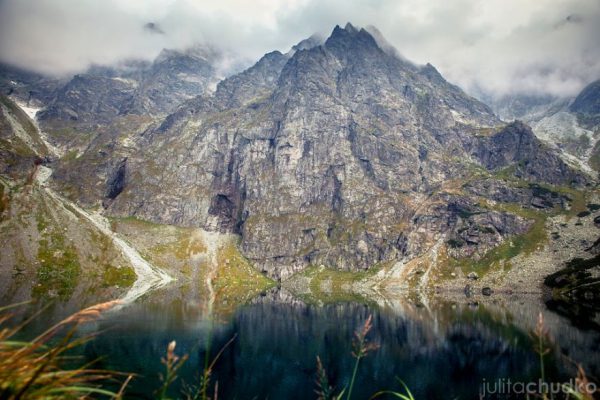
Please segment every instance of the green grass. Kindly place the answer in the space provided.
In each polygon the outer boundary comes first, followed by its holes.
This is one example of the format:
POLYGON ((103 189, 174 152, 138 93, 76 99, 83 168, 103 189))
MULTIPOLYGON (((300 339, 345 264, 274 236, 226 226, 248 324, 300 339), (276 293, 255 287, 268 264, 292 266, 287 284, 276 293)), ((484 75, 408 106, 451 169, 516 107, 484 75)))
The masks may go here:
POLYGON ((600 141, 595 144, 588 162, 591 168, 595 170, 596 171, 600 171, 600 141))
POLYGON ((22 331, 25 325, 11 323, 10 319, 15 316, 11 311, 22 304, 0 308, 0 398, 8 400, 27 400, 44 399, 49 400, 92 399, 104 398, 123 399, 121 393, 115 393, 105 387, 124 379, 126 383, 121 386, 123 391, 129 380, 114 372, 104 370, 92 369, 91 365, 75 358, 72 354, 75 349, 83 347, 92 337, 76 337, 75 333, 78 325, 96 319, 104 311, 114 306, 115 302, 107 302, 90 307, 70 316, 57 324, 52 326, 35 338, 24 341, 22 331))
POLYGON ((38 212, 36 215, 37 229, 40 233, 44 231, 48 226, 48 221, 46 217, 43 212, 38 212))
POLYGON ((117 267, 110 265, 106 265, 102 274, 102 287, 131 287, 134 283, 137 277, 132 267, 117 267))
POLYGON ((43 239, 39 241, 38 258, 40 265, 36 272, 36 280, 32 292, 32 297, 37 298, 46 298, 55 296, 64 301, 68 300, 73 293, 77 284, 81 269, 77 255, 74 248, 70 245, 65 244, 64 236, 55 234, 49 239, 43 239))
POLYGON ((61 159, 61 161, 70 162, 68 161, 73 161, 77 159, 79 154, 78 151, 73 149, 74 150, 69 150, 61 159))
POLYGON ((139 218, 135 216, 129 216, 125 217, 109 217, 109 220, 114 231, 115 225, 121 223, 125 223, 137 227, 145 229, 152 228, 157 228, 162 226, 162 225, 146 220, 139 218))
POLYGON ((323 266, 319 266, 311 265, 297 275, 300 277, 309 280, 309 285, 310 293, 303 296, 308 302, 332 303, 349 302, 367 303, 370 301, 361 294, 355 292, 354 285, 375 275, 380 269, 384 268, 384 264, 377 264, 368 269, 356 272, 350 271, 343 271, 323 266))
POLYGON ((226 244, 218 250, 217 259, 217 272, 213 282, 216 295, 215 305, 218 309, 217 312, 221 314, 226 314, 234 311, 236 307, 247 302, 261 293, 275 286, 275 282, 257 271, 245 257, 240 253, 236 244, 232 242, 226 244))
POLYGON ((125 218, 111 218, 110 220, 113 231, 123 234, 134 244, 143 256, 154 264, 166 270, 176 270, 185 276, 190 277, 193 271, 193 265, 192 260, 195 256, 207 252, 206 245, 202 242, 202 237, 198 235, 195 228, 179 227, 159 224, 133 217, 125 218), (138 236, 148 238, 140 243, 136 240, 138 236))
POLYGON ((504 129, 506 125, 500 125, 502 126, 492 127, 487 127, 475 128, 474 131, 474 136, 477 137, 489 137, 494 135, 504 129))
POLYGON ((189 234, 185 236, 184 232, 189 229, 184 228, 180 228, 185 231, 181 232, 175 240, 165 243, 159 244, 151 248, 149 251, 155 255, 172 254, 178 261, 187 261, 192 255, 206 252, 206 246, 202 241, 193 237, 189 234))

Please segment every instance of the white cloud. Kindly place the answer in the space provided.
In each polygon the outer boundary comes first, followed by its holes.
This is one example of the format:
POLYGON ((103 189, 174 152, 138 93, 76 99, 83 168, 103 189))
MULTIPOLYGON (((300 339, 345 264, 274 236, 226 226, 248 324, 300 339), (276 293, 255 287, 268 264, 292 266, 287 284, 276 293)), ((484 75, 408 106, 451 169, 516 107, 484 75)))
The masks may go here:
POLYGON ((225 50, 234 51, 240 58, 253 60, 274 49, 285 51, 293 44, 314 33, 328 34, 334 26, 349 21, 360 26, 375 25, 405 57, 419 63, 431 62, 451 81, 470 91, 481 89, 499 94, 525 92, 573 95, 587 83, 600 77, 600 2, 595 0, 455 0, 401 0, 295 0, 291 1, 263 0, 248 1, 234 0, 0 0, 0 60, 46 73, 71 73, 85 69, 92 63, 109 64, 130 58, 152 59, 164 48, 183 48, 198 42, 208 43, 225 50), (164 35, 150 34, 143 26, 153 21, 164 31, 164 35))

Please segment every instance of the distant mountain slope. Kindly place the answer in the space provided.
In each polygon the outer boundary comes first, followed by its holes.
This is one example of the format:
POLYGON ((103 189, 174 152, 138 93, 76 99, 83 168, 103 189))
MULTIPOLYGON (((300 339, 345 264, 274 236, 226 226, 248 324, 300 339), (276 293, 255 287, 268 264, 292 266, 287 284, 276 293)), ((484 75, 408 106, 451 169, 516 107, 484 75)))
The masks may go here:
POLYGON ((522 95, 505 97, 491 102, 495 111, 507 122, 517 118, 531 125, 536 136, 548 144, 556 148, 563 159, 572 166, 591 174, 596 174, 600 169, 600 146, 597 141, 600 137, 600 80, 587 86, 576 98, 558 98, 547 96, 522 95))
POLYGON ((0 95, 0 173, 14 179, 21 179, 30 174, 32 169, 36 163, 40 163, 49 155, 49 151, 43 139, 40 135, 35 125, 21 109, 7 97, 0 95))
POLYGON ((197 48, 186 51, 164 50, 152 63, 142 62, 129 62, 115 68, 101 67, 91 68, 88 72, 77 75, 56 91, 53 97, 39 116, 42 126, 51 128, 60 123, 67 125, 75 123, 92 125, 106 123, 118 116, 128 114, 164 114, 173 110, 185 100, 207 93, 217 82, 217 73, 214 64, 218 61, 219 53, 201 48, 197 48))

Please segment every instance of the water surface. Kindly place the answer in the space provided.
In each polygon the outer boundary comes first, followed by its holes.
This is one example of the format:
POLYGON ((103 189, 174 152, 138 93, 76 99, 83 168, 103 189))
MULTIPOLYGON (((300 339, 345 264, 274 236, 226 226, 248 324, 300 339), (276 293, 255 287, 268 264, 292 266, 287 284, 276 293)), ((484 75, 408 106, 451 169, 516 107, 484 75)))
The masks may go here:
POLYGON ((544 311, 546 322, 558 344, 546 362, 546 373, 551 380, 568 380, 574 372, 570 363, 559 354, 564 353, 582 363, 590 374, 598 374, 600 354, 597 350, 600 336, 597 331, 575 329, 568 320, 542 308, 544 304, 531 300, 512 300, 482 304, 468 300, 424 305, 401 300, 392 302, 317 304, 299 300, 284 291, 274 290, 235 310, 232 315, 211 319, 203 314, 201 305, 187 301, 168 291, 161 296, 149 296, 86 327, 86 332, 99 332, 98 337, 83 348, 86 359, 92 360, 102 357, 101 367, 140 374, 130 386, 130 398, 149 398, 160 385, 161 360, 169 342, 175 339, 178 354, 190 354, 179 381, 171 392, 176 396, 182 389, 181 380, 191 385, 197 382, 206 360, 212 358, 231 338, 236 337, 224 351, 215 368, 213 382, 219 381, 219 399, 315 399, 316 356, 321 358, 332 385, 339 390, 347 385, 355 363, 351 353, 354 333, 372 314, 373 328, 368 338, 380 347, 361 361, 353 398, 366 399, 379 390, 401 388, 396 378, 404 380, 418 399, 478 399, 482 383, 510 378, 514 381, 537 381, 540 375, 540 364, 529 333, 540 309, 544 311))

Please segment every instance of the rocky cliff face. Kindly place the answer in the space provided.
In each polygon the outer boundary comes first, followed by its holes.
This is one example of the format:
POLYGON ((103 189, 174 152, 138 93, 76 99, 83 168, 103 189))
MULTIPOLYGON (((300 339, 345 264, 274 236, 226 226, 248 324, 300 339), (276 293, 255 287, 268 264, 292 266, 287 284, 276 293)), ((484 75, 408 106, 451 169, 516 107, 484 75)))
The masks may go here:
POLYGON ((36 106, 47 104, 51 101, 56 90, 66 83, 60 79, 26 71, 16 67, 0 63, 0 95, 9 96, 29 105, 36 106))
POLYGON ((35 164, 39 164, 48 156, 49 152, 47 147, 33 123, 21 109, 7 97, 0 95, 0 176, 5 176, 14 179, 25 179, 32 171, 35 164))
POLYGON ((514 176, 528 180, 560 185, 564 183, 584 184, 586 180, 581 174, 576 172, 565 164, 558 155, 553 153, 539 141, 528 126, 520 122, 516 121, 492 136, 478 140, 474 154, 477 159, 489 170, 494 170, 514 166, 514 176))
MULTIPOLYGON (((336 27, 325 43, 306 44, 285 55, 278 52, 268 53, 254 66, 219 83, 215 93, 191 99, 162 121, 148 122, 126 132, 105 130, 76 160, 64 162, 57 172, 58 184, 74 190, 74 196, 89 204, 101 202, 112 215, 132 215, 159 222, 200 227, 241 234, 241 250, 258 268, 273 277, 284 278, 312 263, 348 270, 366 269, 375 265, 415 257, 452 238, 469 243, 458 256, 479 256, 511 236, 526 231, 531 223, 524 218, 488 207, 479 200, 493 195, 483 192, 477 197, 463 186, 478 174, 493 178, 497 174, 558 185, 583 184, 586 180, 540 143, 527 126, 518 122, 504 127, 489 108, 449 83, 430 65, 416 66, 381 48, 371 34, 348 24, 345 28, 336 27)), ((505 181, 496 181, 495 185, 506 186, 505 181)))
POLYGON ((579 113, 590 116, 597 116, 600 112, 600 80, 593 82, 584 88, 580 94, 576 97, 572 103, 569 108, 571 112, 579 113))
POLYGON ((505 120, 511 120, 515 118, 522 120, 531 126, 536 136, 546 144, 554 148, 564 161, 574 167, 595 175, 600 169, 600 145, 598 141, 598 132, 600 128, 600 80, 590 84, 585 88, 574 98, 559 98, 548 96, 522 95, 504 97, 499 99, 495 99, 491 104, 498 115, 505 120))
POLYGON ((39 117, 42 126, 50 130, 60 127, 79 125, 91 126, 108 123, 118 116, 129 114, 164 114, 173 110, 184 101, 207 92, 217 82, 215 64, 219 56, 216 52, 201 48, 184 51, 165 50, 151 63, 139 61, 132 61, 117 67, 93 67, 85 73, 74 76, 63 86, 57 89, 39 117))

